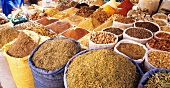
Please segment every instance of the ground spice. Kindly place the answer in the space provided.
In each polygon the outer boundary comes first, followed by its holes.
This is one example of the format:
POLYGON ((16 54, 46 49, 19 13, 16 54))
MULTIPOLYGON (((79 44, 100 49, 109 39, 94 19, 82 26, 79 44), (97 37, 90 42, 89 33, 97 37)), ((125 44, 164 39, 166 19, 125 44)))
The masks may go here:
POLYGON ((164 39, 170 40, 170 33, 160 32, 155 35, 155 36, 159 38, 164 39))
POLYGON ((118 45, 117 49, 120 53, 121 52, 131 58, 136 60, 141 59, 144 57, 146 50, 141 46, 136 44, 126 43, 120 43, 120 45, 118 45))
POLYGON ((155 73, 150 77, 149 78, 149 79, 145 85, 144 84, 144 88, 169 88, 170 86, 170 73, 168 73, 164 71, 162 72, 155 73))
POLYGON ((69 8, 63 11, 62 12, 66 13, 70 16, 76 13, 79 9, 72 7, 70 8, 69 8))
POLYGON ((59 20, 59 19, 50 18, 46 17, 43 18, 37 21, 39 23, 45 26, 50 24, 59 20))
POLYGON ((36 46, 38 45, 39 40, 39 36, 37 35, 32 34, 32 33, 28 35, 26 33, 22 32, 18 35, 18 36, 17 40, 12 44, 7 52, 8 54, 14 57, 21 58, 22 58, 30 54, 35 47, 36 46), (29 36, 34 36, 32 37, 37 38, 36 42, 35 39, 31 39, 33 38, 29 36))
POLYGON ((141 39, 144 39, 152 37, 152 33, 147 30, 143 28, 129 28, 128 31, 127 29, 125 33, 130 36, 133 37, 141 39))
POLYGON ((79 49, 78 45, 72 41, 68 39, 64 38, 58 38, 54 40, 49 40, 42 44, 36 52, 35 52, 33 57, 32 60, 36 67, 47 70, 55 70, 65 65, 71 57, 77 53, 79 49))
POLYGON ((89 17, 97 19, 99 22, 103 23, 112 15, 107 14, 103 9, 104 8, 100 8, 98 9, 89 17))
POLYGON ((67 22, 73 25, 77 25, 84 20, 84 17, 82 17, 77 15, 73 15, 68 17, 62 20, 66 22, 67 22))
POLYGON ((87 34, 78 40, 79 43, 87 47, 89 47, 89 41, 90 33, 87 34))
POLYGON ((128 24, 135 22, 132 18, 120 17, 116 19, 115 20, 115 21, 123 23, 128 24))
POLYGON ((53 16, 59 12, 60 11, 54 8, 48 8, 47 11, 46 9, 44 13, 48 15, 46 16, 53 16))
POLYGON ((110 27, 105 29, 102 31, 110 32, 117 35, 121 35, 123 32, 124 31, 119 28, 116 28, 110 27))
POLYGON ((61 21, 58 21, 54 23, 49 25, 49 26, 46 27, 50 29, 53 31, 58 34, 61 33, 66 30, 70 28, 71 26, 69 23, 61 21))
POLYGON ((153 32, 155 32, 159 31, 159 29, 155 24, 148 22, 136 22, 135 25, 137 27, 142 27, 147 29, 153 32))
POLYGON ((170 52, 170 40, 167 40, 157 39, 154 38, 148 41, 148 45, 152 48, 156 49, 170 52))
POLYGON ((86 19, 79 23, 78 26, 79 27, 86 29, 90 31, 92 31, 97 27, 102 24, 97 20, 94 18, 89 18, 87 19, 86 19))
POLYGON ((166 26, 167 25, 166 22, 165 22, 162 20, 152 20, 152 22, 154 22, 158 24, 160 26, 166 26))
POLYGON ((63 19, 69 17, 69 14, 68 14, 64 12, 59 12, 53 16, 54 18, 59 19, 63 19))
POLYGON ((104 44, 115 43, 116 39, 115 35, 111 33, 107 32, 93 32, 95 33, 91 33, 90 38, 91 41, 97 44, 104 44))
POLYGON ((80 28, 74 28, 76 29, 71 29, 64 32, 62 35, 69 38, 75 38, 73 39, 78 40, 84 36, 89 33, 87 30, 80 28))
POLYGON ((10 42, 11 41, 18 37, 19 33, 20 32, 11 27, 7 27, 3 29, 0 29, 0 47, 1 49, 3 45, 10 42))
POLYGON ((46 12, 45 14, 44 11, 37 10, 34 14, 30 14, 28 18, 30 19, 28 20, 36 20, 40 19, 44 17, 48 17, 47 16, 46 12))
POLYGON ((148 55, 148 62, 152 64, 154 67, 159 68, 163 68, 170 69, 170 58, 169 60, 170 56, 170 53, 161 52, 157 51, 151 51, 148 55))
POLYGON ((71 63, 68 68, 68 70, 66 74, 67 76, 67 82, 68 88, 126 88, 136 88, 140 77, 136 69, 136 67, 131 61, 124 57, 118 54, 112 50, 102 49, 104 50, 92 50, 76 57, 71 63))
POLYGON ((67 6, 64 4, 58 4, 56 7, 57 10, 61 11, 65 10, 69 8, 69 6, 67 6))
POLYGON ((90 16, 92 13, 93 15, 94 10, 91 10, 90 7, 84 6, 80 7, 80 8, 76 13, 76 15, 78 15, 86 18, 90 16))

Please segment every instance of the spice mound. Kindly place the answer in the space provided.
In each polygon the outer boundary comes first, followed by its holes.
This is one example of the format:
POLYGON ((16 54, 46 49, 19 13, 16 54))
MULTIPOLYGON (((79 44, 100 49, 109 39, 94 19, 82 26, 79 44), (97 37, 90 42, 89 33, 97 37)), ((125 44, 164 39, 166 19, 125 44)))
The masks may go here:
POLYGON ((78 15, 86 18, 90 16, 92 13, 93 15, 94 10, 91 10, 90 7, 84 6, 80 7, 80 8, 76 13, 76 15, 78 15))
POLYGON ((135 22, 132 18, 121 17, 116 19, 115 20, 115 21, 126 24, 129 24, 135 22))
POLYGON ((94 32, 96 33, 91 33, 90 38, 91 41, 97 44, 104 44, 115 43, 116 39, 115 35, 113 33, 107 32, 94 32))
POLYGON ((148 22, 136 22, 135 25, 137 27, 142 27, 147 29, 153 32, 155 32, 159 31, 159 27, 152 23, 148 22))
POLYGON ((152 48, 156 49, 170 52, 170 40, 165 40, 159 39, 153 38, 155 39, 152 39, 148 41, 148 46, 149 44, 150 48, 152 48))
POLYGON ((136 67, 131 61, 124 57, 118 54, 112 50, 102 49, 104 50, 92 50, 80 55, 73 59, 73 60, 69 66, 66 74, 67 76, 67 82, 68 88, 136 88, 140 77, 139 73, 137 71, 136 67))
POLYGON ((162 72, 155 73, 150 77, 149 78, 149 79, 145 85, 144 84, 144 88, 169 88, 170 86, 170 73, 168 73, 164 71, 162 72))
POLYGON ((117 48, 118 51, 121 52, 131 58, 136 60, 141 59, 144 57, 146 50, 141 46, 136 44, 128 43, 120 43, 117 48))
POLYGON ((159 68, 163 68, 170 69, 170 62, 169 57, 170 59, 170 53, 163 52, 157 51, 153 51, 149 53, 148 56, 148 62, 152 64, 154 67, 159 68))
POLYGON ((114 28, 110 27, 105 29, 102 31, 110 32, 117 35, 121 35, 123 32, 124 31, 119 28, 114 28))
POLYGON ((39 37, 38 34, 37 34, 33 32, 25 31, 26 32, 21 32, 18 36, 17 40, 12 44, 7 52, 8 54, 14 57, 21 58, 22 58, 30 54, 35 47, 36 46, 37 46, 39 41, 39 37))
POLYGON ((127 29, 125 33, 130 36, 133 37, 141 39, 144 39, 152 37, 152 33, 149 31, 143 28, 129 28, 128 31, 127 29))
POLYGON ((60 38, 53 40, 49 40, 42 44, 36 52, 35 52, 33 57, 32 60, 36 67, 47 70, 54 70, 59 68, 63 66, 64 66, 71 57, 78 52, 78 48, 79 48, 77 44, 71 40, 64 38, 60 38))
POLYGON ((103 9, 104 8, 100 8, 98 9, 89 17, 97 19, 99 22, 103 23, 112 15, 107 14, 103 9))
POLYGON ((18 34, 19 36, 19 31, 15 30, 14 28, 8 27, 7 28, 1 29, 0 30, 0 47, 1 49, 3 45, 10 42, 11 41, 16 38, 17 38, 18 34))
POLYGON ((76 15, 73 15, 66 18, 62 20, 66 22, 67 22, 73 25, 77 25, 84 20, 84 18, 80 16, 76 15))

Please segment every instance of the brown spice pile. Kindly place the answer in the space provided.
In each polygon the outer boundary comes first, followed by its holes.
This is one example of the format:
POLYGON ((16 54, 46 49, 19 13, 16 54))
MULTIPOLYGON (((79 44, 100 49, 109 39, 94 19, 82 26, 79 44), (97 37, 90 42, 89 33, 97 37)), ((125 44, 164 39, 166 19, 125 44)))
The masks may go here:
POLYGON ((135 22, 132 18, 122 17, 120 17, 116 19, 114 20, 121 23, 129 24, 135 22))
POLYGON ((59 20, 60 19, 51 18, 45 17, 37 21, 39 23, 45 26, 55 22, 59 20))
POLYGON ((125 33, 130 36, 136 38, 143 39, 152 37, 152 33, 147 30, 143 28, 129 28, 125 33))
POLYGON ((118 54, 112 50, 102 49, 104 50, 92 50, 76 57, 71 63, 68 68, 67 74, 67 82, 68 88, 136 88, 139 81, 140 76, 139 75, 137 72, 136 67, 131 61, 124 57, 118 54))
POLYGON ((62 66, 64 66, 70 58, 78 52, 78 48, 79 48, 77 44, 70 40, 65 38, 60 38, 53 40, 49 40, 42 44, 36 52, 35 52, 33 57, 32 60, 36 67, 41 68, 47 70, 55 70, 61 67, 62 66))
POLYGON ((44 11, 37 10, 35 13, 29 15, 29 20, 37 20, 47 16, 46 12, 45 14, 44 11))
POLYGON ((163 39, 165 39, 170 40, 170 33, 168 32, 169 33, 161 32, 157 34, 156 33, 156 37, 163 39))
POLYGON ((78 28, 79 27, 86 29, 90 31, 92 31, 97 27, 102 24, 100 22, 94 18, 89 18, 85 20, 84 20, 78 24, 78 28))
POLYGON ((157 51, 153 51, 149 53, 148 56, 148 62, 152 64, 154 67, 159 68, 163 68, 170 69, 170 53, 161 52, 157 51))
POLYGON ((114 34, 119 35, 123 33, 123 30, 119 29, 121 28, 116 28, 110 27, 105 29, 102 31, 110 32, 114 34))
POLYGON ((6 27, 8 28, 0 29, 0 47, 1 49, 3 45, 10 42, 11 41, 18 37, 19 33, 20 32, 11 27, 6 27))
POLYGON ((170 40, 167 40, 157 39, 154 38, 148 41, 148 45, 152 48, 156 49, 170 52, 170 40))
POLYGON ((67 22, 73 25, 77 25, 84 20, 84 17, 82 17, 77 15, 73 15, 68 17, 62 20, 66 22, 67 22))
POLYGON ((163 72, 159 72, 152 74, 152 75, 144 86, 144 88, 169 88, 170 86, 170 73, 168 73, 164 71, 163 72))
POLYGON ((90 17, 97 19, 99 22, 103 23, 112 15, 107 14, 103 9, 104 8, 100 8, 96 10, 90 17))
MULTIPOLYGON (((21 33, 19 34, 17 40, 12 44, 7 52, 9 55, 14 57, 21 58, 26 56, 30 54, 35 47, 36 46, 37 46, 39 41, 34 41, 34 39, 33 39, 28 35, 23 32, 19 32, 21 33)), ((40 36, 37 35, 32 35, 38 37, 40 36)))
POLYGON ((92 13, 93 15, 94 10, 91 10, 90 7, 84 6, 80 7, 80 8, 76 13, 76 15, 78 15, 86 18, 90 16, 92 13))
POLYGON ((159 31, 159 29, 155 24, 148 22, 136 22, 135 25, 137 27, 142 27, 147 29, 153 32, 155 32, 159 31))
POLYGON ((120 45, 118 45, 117 49, 120 53, 121 52, 131 58, 135 60, 142 59, 143 59, 144 56, 146 51, 143 47, 136 44, 126 43, 120 43, 120 45))

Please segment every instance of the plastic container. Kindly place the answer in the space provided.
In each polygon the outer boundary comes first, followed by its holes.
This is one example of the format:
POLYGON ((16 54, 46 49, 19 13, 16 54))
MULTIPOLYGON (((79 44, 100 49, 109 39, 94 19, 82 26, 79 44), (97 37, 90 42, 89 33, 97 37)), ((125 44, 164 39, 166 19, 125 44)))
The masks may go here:
POLYGON ((162 26, 167 26, 168 24, 169 23, 163 20, 158 19, 155 19, 151 21, 157 24, 161 27, 162 26))
POLYGON ((161 31, 157 31, 154 35, 154 38, 158 39, 170 40, 170 32, 161 31), (160 33, 167 33, 165 34, 169 35, 169 39, 168 38, 164 39, 166 38, 161 38, 156 35, 160 33))
MULTIPOLYGON (((142 46, 145 51, 145 54, 144 55, 145 55, 148 49, 144 46, 146 45, 141 44, 131 40, 127 39, 124 39, 120 41, 115 45, 114 50, 116 52, 128 58, 130 58, 130 57, 119 51, 117 48, 121 43, 126 43, 135 44, 141 46, 142 46)), ((134 61, 140 64, 141 63, 144 61, 144 57, 143 55, 143 58, 138 58, 140 59, 134 60, 134 61)), ((133 50, 133 49, 132 48, 132 50, 133 50)))
MULTIPOLYGON (((91 36, 90 34, 89 41, 89 49, 109 49, 113 48, 118 41, 118 37, 114 34, 109 32, 103 32, 104 33, 109 34, 115 37, 115 41, 113 43, 103 44, 98 44, 94 43, 90 38, 91 36)), ((101 32, 103 31, 100 31, 96 32, 93 33, 103 33, 101 32)), ((102 37, 105 38, 106 40, 106 37, 102 37)))
MULTIPOLYGON (((126 29, 125 29, 123 33, 123 38, 125 39, 129 39, 142 44, 146 44, 147 41, 153 38, 153 33, 149 30, 144 28, 136 27, 130 27, 126 29), (132 28, 138 28, 143 30, 147 30, 150 34, 151 32, 151 36, 150 37, 141 39, 129 36, 126 32, 126 31, 131 29, 132 28)), ((145 34, 140 34, 143 35, 145 34)))
MULTIPOLYGON (((46 42, 45 40, 44 42, 39 45, 35 48, 34 49, 30 55, 30 56, 28 60, 29 65, 31 68, 34 79, 34 83, 36 88, 64 88, 63 76, 64 70, 65 65, 55 70, 47 70, 41 69, 35 66, 32 60, 31 59, 36 51, 37 51, 42 44, 46 42)), ((80 44, 76 41, 72 39, 69 40, 71 40, 77 44, 79 48, 78 47, 78 51, 77 54, 80 50, 80 44)), ((51 40, 55 40, 55 38, 50 38, 52 39, 49 39, 46 41, 51 40)))
POLYGON ((163 26, 162 25, 161 30, 166 32, 170 32, 170 26, 163 26))
POLYGON ((168 16, 166 14, 162 13, 157 13, 153 15, 152 14, 152 18, 155 20, 162 20, 166 22, 168 22, 168 16))
POLYGON ((161 52, 165 53, 170 54, 170 52, 163 51, 159 50, 148 50, 146 53, 144 59, 145 57, 144 66, 147 72, 148 71, 152 69, 153 69, 157 68, 153 66, 148 60, 148 54, 155 51, 157 52, 161 52))
MULTIPOLYGON (((64 74, 64 84, 65 88, 68 88, 67 83, 67 74, 68 68, 70 64, 73 60, 75 60, 76 57, 87 52, 91 50, 100 50, 98 49, 88 49, 90 50, 85 50, 80 52, 72 57, 67 63, 65 67, 64 74)), ((126 59, 128 59, 135 65, 138 73, 142 76, 143 74, 143 72, 137 63, 133 60, 129 58, 126 59)))
MULTIPOLYGON (((166 71, 168 74, 170 71, 170 70, 167 70, 159 68, 160 69, 153 69, 145 73, 142 77, 138 85, 138 88, 146 88, 144 86, 147 82, 149 79, 150 76, 151 78, 153 74, 160 72, 166 71)), ((168 86, 164 88, 166 88, 170 87, 167 85, 168 86)))

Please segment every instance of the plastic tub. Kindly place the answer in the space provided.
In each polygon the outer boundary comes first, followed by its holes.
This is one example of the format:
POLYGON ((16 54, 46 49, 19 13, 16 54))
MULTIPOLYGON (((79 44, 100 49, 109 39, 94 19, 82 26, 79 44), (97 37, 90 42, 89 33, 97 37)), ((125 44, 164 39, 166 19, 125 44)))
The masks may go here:
MULTIPOLYGON (((109 35, 114 36, 115 39, 114 42, 106 44, 102 44, 104 43, 100 44, 102 43, 98 44, 94 42, 90 39, 93 33, 90 35, 89 40, 89 49, 107 49, 105 48, 109 49, 113 48, 118 41, 118 37, 114 34, 109 32, 105 32, 99 31, 98 32, 94 32, 94 34, 99 33, 103 33, 109 35)), ((99 38, 104 38, 103 41, 107 38, 106 37, 102 37, 98 36, 100 37, 97 36, 99 38)), ((97 39, 96 37, 94 38, 97 39)))
MULTIPOLYGON (((139 43, 144 44, 149 40, 153 38, 153 33, 151 31, 144 28, 138 27, 131 27, 126 29, 125 29, 123 33, 123 38, 125 39, 129 39, 135 41, 139 43), (134 37, 132 37, 126 33, 128 29, 129 30, 132 28, 137 28, 142 30, 146 30, 152 35, 150 37, 146 38, 142 38, 142 39, 134 37)), ((144 34, 139 34, 142 35, 146 35, 144 34)), ((141 32, 137 32, 135 33, 139 33, 141 32)))
MULTIPOLYGON (((130 58, 130 57, 119 51, 117 48, 121 43, 126 43, 135 44, 141 46, 142 46, 145 51, 145 53, 143 57, 143 58, 138 58, 137 60, 133 60, 140 64, 141 63, 145 60, 144 59, 144 57, 148 49, 145 47, 145 45, 139 43, 128 39, 124 39, 120 41, 115 45, 114 50, 116 52, 128 58, 130 58)), ((130 49, 133 50, 133 49, 134 48, 130 49)))
POLYGON ((152 14, 152 18, 155 20, 162 20, 166 22, 168 22, 168 16, 166 14, 162 13, 157 13, 153 15, 152 14))
POLYGON ((154 38, 161 39, 170 40, 170 36, 170 32, 161 31, 157 31, 154 35, 154 38), (156 35, 160 34, 161 33, 164 33, 169 36, 169 37, 165 38, 161 38, 156 35))

